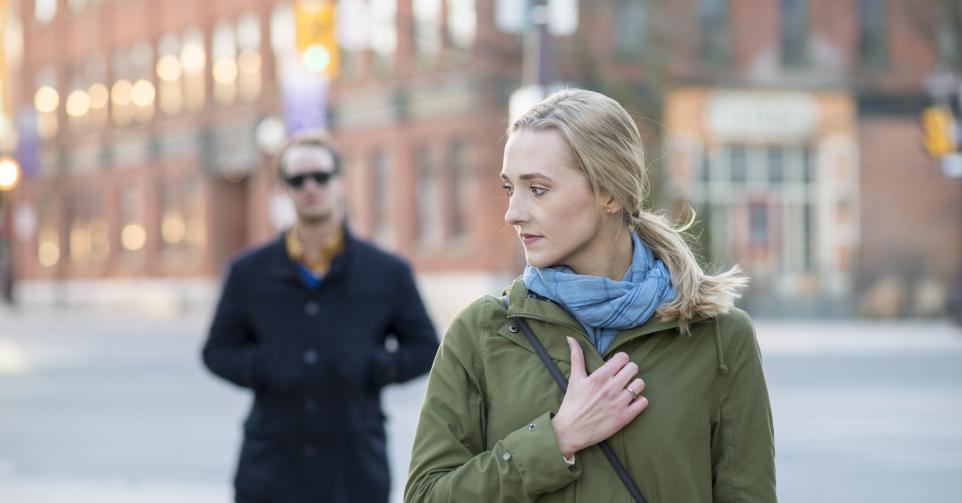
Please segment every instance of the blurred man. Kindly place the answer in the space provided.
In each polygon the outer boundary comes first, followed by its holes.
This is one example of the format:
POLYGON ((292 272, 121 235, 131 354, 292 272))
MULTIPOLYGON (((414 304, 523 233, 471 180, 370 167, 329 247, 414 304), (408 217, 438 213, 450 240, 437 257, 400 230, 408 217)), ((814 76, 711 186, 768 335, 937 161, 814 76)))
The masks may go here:
POLYGON ((437 336, 420 298, 409 266, 404 261, 354 237, 346 224, 339 155, 328 138, 321 133, 308 133, 295 137, 278 157, 278 171, 297 212, 297 223, 274 241, 238 256, 231 263, 203 352, 203 361, 213 373, 237 385, 253 390, 254 404, 244 424, 244 438, 235 479, 235 499, 238 503, 279 502, 388 502, 390 484, 380 391, 385 385, 408 380, 428 371, 437 348, 437 336))

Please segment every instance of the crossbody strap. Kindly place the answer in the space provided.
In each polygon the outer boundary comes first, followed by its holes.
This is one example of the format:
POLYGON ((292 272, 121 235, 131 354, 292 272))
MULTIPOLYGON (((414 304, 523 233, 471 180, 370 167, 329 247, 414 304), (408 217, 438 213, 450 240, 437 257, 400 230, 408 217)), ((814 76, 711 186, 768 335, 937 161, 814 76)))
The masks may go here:
MULTIPOLYGON (((558 366, 548 354, 546 349, 530 328, 523 318, 518 317, 510 319, 520 330, 534 349, 545 366, 564 394, 567 390, 567 380, 558 366)), ((623 465, 606 441, 601 441, 598 445, 608 461, 636 503, 647 503, 640 490, 623 465)), ((502 302, 507 310, 509 304, 508 295, 502 296, 502 302)))

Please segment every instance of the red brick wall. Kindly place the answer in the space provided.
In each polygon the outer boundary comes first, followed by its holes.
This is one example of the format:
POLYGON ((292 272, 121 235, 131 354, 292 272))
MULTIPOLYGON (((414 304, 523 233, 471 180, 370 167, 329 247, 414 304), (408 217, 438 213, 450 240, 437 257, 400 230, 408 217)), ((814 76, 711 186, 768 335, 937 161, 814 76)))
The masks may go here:
POLYGON ((944 178, 936 162, 925 154, 920 147, 921 131, 914 117, 884 118, 864 118, 860 125, 861 185, 861 244, 858 256, 860 287, 867 287, 885 275, 932 276, 941 278, 950 283, 962 273, 962 181, 944 178))

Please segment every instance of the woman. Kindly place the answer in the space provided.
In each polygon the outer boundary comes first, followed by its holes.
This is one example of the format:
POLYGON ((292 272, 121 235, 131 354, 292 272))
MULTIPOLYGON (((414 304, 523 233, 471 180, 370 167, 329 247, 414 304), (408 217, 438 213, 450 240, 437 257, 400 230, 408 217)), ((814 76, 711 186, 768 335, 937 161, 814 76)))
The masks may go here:
POLYGON ((512 501, 629 502, 629 492, 596 444, 605 439, 650 503, 776 502, 771 412, 757 345, 749 316, 732 305, 746 281, 735 267, 720 275, 705 275, 679 232, 664 218, 642 208, 648 190, 641 138, 629 114, 615 100, 591 91, 565 90, 548 97, 510 125, 501 174, 509 200, 505 220, 519 233, 528 266, 506 291, 506 298, 484 297, 466 308, 451 325, 433 364, 415 440, 405 502, 507 502, 512 501), (518 327, 523 318, 568 379, 568 390, 563 393, 518 327))

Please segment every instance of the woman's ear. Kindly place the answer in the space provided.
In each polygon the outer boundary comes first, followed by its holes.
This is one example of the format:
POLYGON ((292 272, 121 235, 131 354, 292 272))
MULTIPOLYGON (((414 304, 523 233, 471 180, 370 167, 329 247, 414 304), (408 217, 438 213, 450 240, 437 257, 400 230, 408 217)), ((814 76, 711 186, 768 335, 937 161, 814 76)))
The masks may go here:
POLYGON ((611 215, 619 213, 623 208, 621 204, 611 196, 606 194, 601 197, 601 200, 605 213, 611 215))

